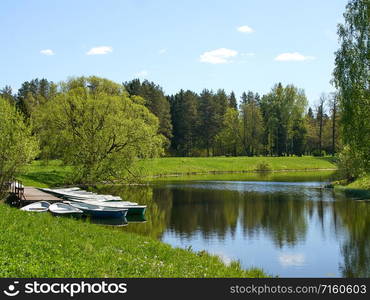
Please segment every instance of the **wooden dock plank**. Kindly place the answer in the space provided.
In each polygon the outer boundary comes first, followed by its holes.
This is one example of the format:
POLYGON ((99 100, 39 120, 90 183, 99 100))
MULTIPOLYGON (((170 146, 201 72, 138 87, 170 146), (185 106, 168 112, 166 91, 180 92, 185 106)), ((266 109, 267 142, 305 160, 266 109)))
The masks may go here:
POLYGON ((63 199, 55 197, 54 195, 46 193, 33 187, 24 187, 24 198, 26 198, 21 200, 24 202, 31 202, 40 201, 57 202, 61 202, 63 199))

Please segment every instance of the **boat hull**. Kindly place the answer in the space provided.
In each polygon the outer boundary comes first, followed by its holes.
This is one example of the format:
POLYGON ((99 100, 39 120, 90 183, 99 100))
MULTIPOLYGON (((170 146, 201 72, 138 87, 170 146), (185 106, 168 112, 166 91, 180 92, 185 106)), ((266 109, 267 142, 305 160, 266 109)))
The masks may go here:
POLYGON ((69 202, 70 205, 83 211, 84 214, 95 218, 124 218, 127 214, 128 210, 124 208, 112 208, 100 206, 99 205, 89 204, 81 202, 69 202))
POLYGON ((127 212, 127 210, 111 211, 101 211, 89 210, 85 209, 84 211, 83 209, 84 214, 88 215, 95 218, 123 218, 126 216, 127 212))

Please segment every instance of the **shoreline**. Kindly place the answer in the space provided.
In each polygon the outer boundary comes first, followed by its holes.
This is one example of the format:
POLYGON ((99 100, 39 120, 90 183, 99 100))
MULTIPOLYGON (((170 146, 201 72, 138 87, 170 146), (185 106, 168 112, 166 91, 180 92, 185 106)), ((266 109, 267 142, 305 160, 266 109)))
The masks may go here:
POLYGON ((165 174, 161 174, 153 175, 145 177, 146 178, 153 178, 174 177, 186 176, 197 175, 202 175, 223 174, 236 174, 241 173, 239 174, 250 173, 262 173, 262 174, 285 172, 303 172, 324 171, 335 171, 339 169, 335 168, 307 168, 305 169, 285 169, 265 170, 267 171, 261 170, 252 170, 230 171, 217 171, 197 172, 175 173, 165 174))

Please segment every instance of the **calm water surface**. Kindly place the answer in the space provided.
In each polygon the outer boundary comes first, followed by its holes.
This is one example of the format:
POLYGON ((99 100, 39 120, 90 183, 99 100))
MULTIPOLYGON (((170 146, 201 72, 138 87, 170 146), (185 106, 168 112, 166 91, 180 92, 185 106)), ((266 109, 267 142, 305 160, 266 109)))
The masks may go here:
POLYGON ((238 259, 244 268, 259 267, 269 274, 287 277, 370 277, 370 202, 359 200, 331 190, 321 188, 324 182, 329 180, 331 173, 311 173, 309 174, 298 174, 246 175, 240 174, 185 178, 154 183, 149 186, 110 188, 104 191, 120 195, 129 200, 148 204, 146 223, 132 222, 121 229, 151 236, 177 247, 190 248, 196 251, 205 250, 220 257, 226 263, 238 259))

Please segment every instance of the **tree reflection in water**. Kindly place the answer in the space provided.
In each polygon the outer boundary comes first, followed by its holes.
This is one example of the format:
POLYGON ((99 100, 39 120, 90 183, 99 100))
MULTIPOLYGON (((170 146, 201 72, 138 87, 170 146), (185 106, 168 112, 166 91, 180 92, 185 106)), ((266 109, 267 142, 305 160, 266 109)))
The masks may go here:
POLYGON ((122 229, 160 239, 165 232, 173 232, 181 238, 185 238, 191 241, 192 237, 197 236, 205 240, 216 238, 220 241, 224 241, 227 237, 235 238, 238 226, 241 230, 243 239, 257 238, 262 235, 268 237, 278 249, 304 244, 309 227, 317 225, 322 234, 338 236, 337 243, 340 243, 342 259, 338 267, 344 277, 370 277, 370 203, 357 201, 336 193, 332 190, 323 189, 312 186, 307 187, 297 186, 274 186, 269 183, 264 186, 268 192, 261 191, 261 185, 253 188, 253 183, 249 183, 249 187, 243 187, 243 182, 233 183, 228 182, 223 186, 212 182, 174 183, 169 182, 155 185, 107 187, 98 191, 121 196, 123 199, 148 205, 146 216, 147 222, 140 224, 130 224, 122 229))

